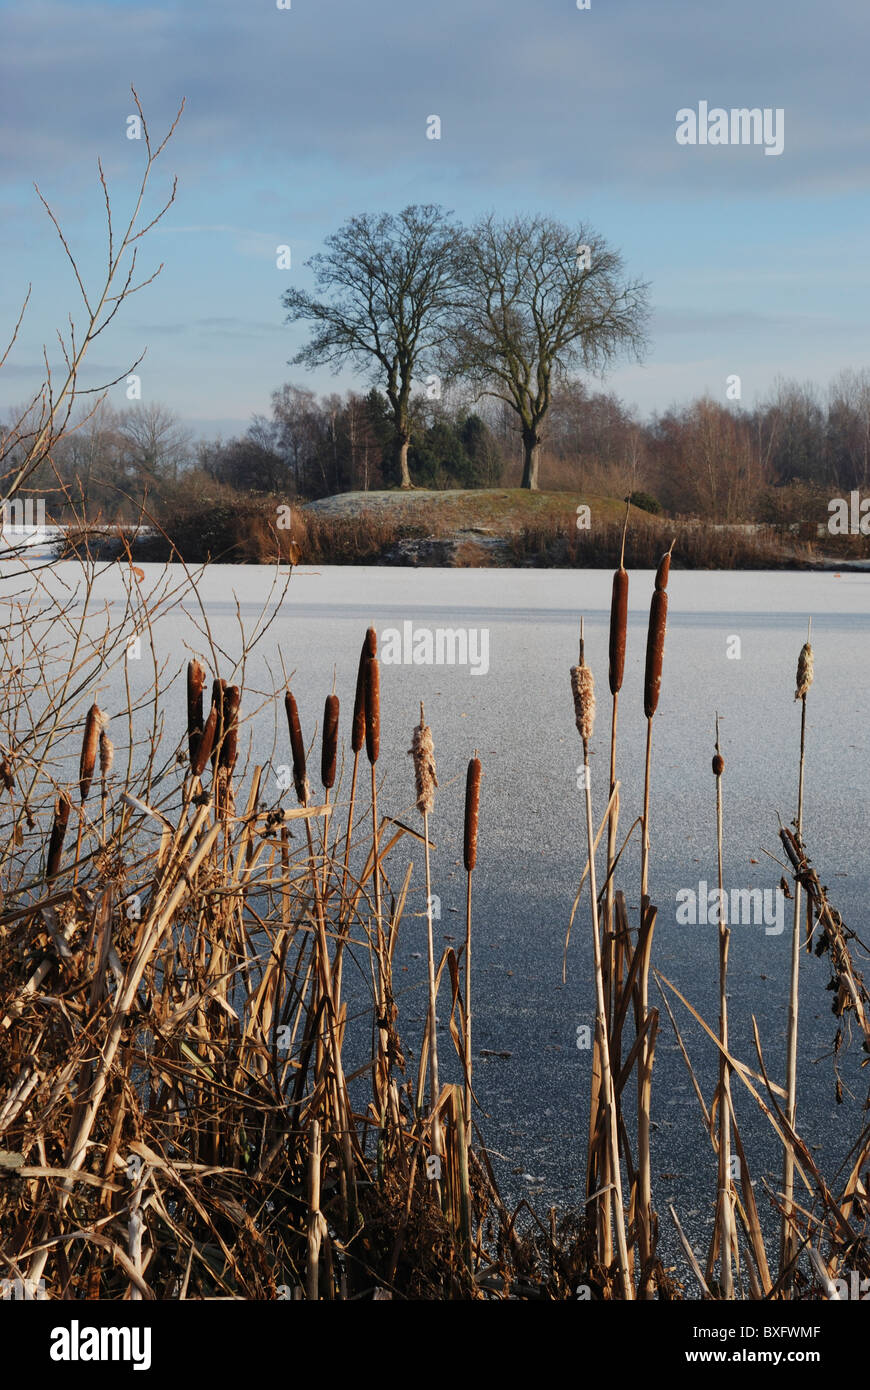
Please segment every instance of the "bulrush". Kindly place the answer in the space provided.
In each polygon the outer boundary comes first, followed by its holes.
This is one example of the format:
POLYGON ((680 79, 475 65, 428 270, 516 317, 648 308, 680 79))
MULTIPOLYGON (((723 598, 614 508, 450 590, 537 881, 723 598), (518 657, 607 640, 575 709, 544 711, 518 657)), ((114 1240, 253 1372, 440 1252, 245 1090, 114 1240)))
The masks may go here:
POLYGON ((594 724, 596 706, 594 688, 594 680, 591 669, 585 665, 584 646, 581 621, 581 630, 579 663, 571 668, 570 676, 574 703, 576 725, 585 749, 592 736, 594 724))
MULTIPOLYGON (((799 973, 801 938, 801 914, 802 884, 796 877, 795 886, 787 1033, 786 1080, 787 1099, 785 1112, 793 1129, 797 1120, 797 1059, 799 1016, 799 973)), ((795 700, 801 700, 801 722, 798 776, 798 796, 797 815, 794 823, 798 841, 802 840, 806 735, 807 694, 814 678, 814 661, 811 643, 811 619, 809 619, 807 640, 801 650, 797 666, 795 700)), ((793 1219, 794 1167, 794 1153, 790 1145, 784 1144, 782 1189, 784 1198, 780 1236, 780 1277, 786 1276, 790 1280, 793 1276, 792 1266, 797 1257, 798 1241, 793 1219)), ((810 952, 812 944, 811 918, 807 917, 806 948, 810 952)))
POLYGON ((614 572, 612 592, 609 644, 609 686, 612 695, 617 695, 623 683, 626 643, 629 578, 627 571, 622 567, 614 572))
POLYGON ((198 741, 195 752, 191 756, 191 772, 195 776, 200 778, 211 755, 217 732, 218 722, 218 705, 213 703, 198 741))
POLYGON ((99 759, 101 779, 104 782, 112 768, 114 760, 114 746, 107 732, 104 728, 100 733, 99 746, 99 759))
POLYGON ((307 777, 305 749, 297 705, 292 692, 288 689, 285 695, 285 707, 287 715, 293 765, 293 780, 298 800, 302 806, 307 806, 310 795, 310 785, 307 777))
POLYGON ((216 678, 213 682, 212 691, 212 708, 216 716, 216 721, 211 752, 211 757, 213 773, 216 772, 220 750, 224 733, 224 693, 226 689, 226 680, 216 678))
POLYGON ((812 648, 808 640, 803 646, 799 656, 797 670, 795 700, 805 699, 814 677, 814 660, 812 648))
POLYGON ((204 725, 203 708, 203 694, 205 682, 205 671, 198 661, 194 660, 188 663, 187 672, 187 706, 189 753, 191 768, 193 767, 204 725))
POLYGON ((374 767, 379 757, 380 712, 379 691, 379 664, 376 657, 369 656, 365 663, 365 738, 368 760, 374 767))
POLYGON ((351 749, 356 754, 361 750, 365 739, 366 718, 365 713, 365 686, 366 662, 377 655, 377 637, 374 629, 370 627, 367 631, 362 647, 359 661, 354 706, 351 739, 351 749))
POLYGON ((668 597, 665 590, 656 588, 652 597, 648 630, 644 687, 644 712, 647 719, 652 719, 657 709, 661 686, 668 605, 668 597))
POLYGON ((59 871, 63 845, 68 823, 71 807, 71 798, 65 793, 61 793, 56 801, 48 852, 46 876, 48 880, 54 879, 59 871))
POLYGON ((472 874, 476 865, 477 853, 481 768, 480 760, 476 752, 468 764, 466 784, 464 831, 464 865, 467 876, 465 956, 465 997, 464 1062, 465 1073, 464 1112, 466 1144, 470 1145, 471 1127, 472 1074, 471 959, 472 915, 472 874))
POLYGON ((89 793, 96 765, 100 733, 105 721, 105 716, 96 704, 93 704, 87 713, 80 762, 79 787, 81 803, 85 802, 89 793))
POLYGON ((228 774, 232 774, 237 758, 238 728, 238 714, 240 703, 240 691, 238 686, 227 686, 223 691, 222 710, 223 739, 219 755, 219 766, 226 769, 228 774))
POLYGON ((481 763, 476 754, 469 762, 467 771, 464 831, 464 866, 467 872, 472 872, 476 867, 481 773, 481 763))
MULTIPOLYGON (((442 1152, 442 1139, 437 1103, 440 1092, 436 1023, 437 985, 435 967, 429 829, 428 818, 434 807, 434 792, 437 785, 433 742, 430 728, 425 723, 423 702, 420 703, 420 723, 414 728, 410 753, 413 758, 417 794, 416 805, 423 817, 425 860, 427 919, 427 950, 429 1001, 428 1021, 430 1096, 433 1153, 440 1156, 442 1152)), ((418 1087, 418 1101, 422 1075, 422 1070, 418 1087)), ((367 708, 367 731, 369 720, 369 713, 367 708)))
POLYGON ((434 753, 434 745, 430 728, 425 723, 422 703, 420 724, 414 728, 411 748, 408 753, 413 757, 417 795, 416 806, 423 815, 431 813, 434 807, 434 789, 438 786, 434 753))
MULTIPOLYGON (((571 684, 574 700, 576 726, 583 742, 585 803, 592 924, 593 962, 596 996, 596 1029, 593 1068, 600 1071, 600 1085, 610 1169, 619 1259, 619 1274, 625 1299, 632 1298, 633 1288, 630 1279, 619 1161, 616 1103, 610 1059, 596 879, 595 852, 589 769, 589 744, 593 732, 595 713, 594 679, 590 668, 585 665, 583 625, 581 621, 578 664, 571 668, 571 684)), ((609 1186, 607 1191, 597 1191, 596 1223, 603 1241, 605 1223, 609 1229, 609 1186)))
POLYGON ((376 657, 377 649, 377 637, 374 629, 369 627, 362 645, 358 666, 351 731, 351 746, 354 757, 353 762, 342 880, 342 902, 344 902, 347 885, 350 847, 354 816, 359 757, 366 739, 366 724, 365 701, 366 667, 368 660, 376 657))
POLYGON ((339 719, 339 699, 334 693, 326 697, 324 709, 321 760, 321 783, 327 791, 333 787, 336 775, 337 751, 339 719))

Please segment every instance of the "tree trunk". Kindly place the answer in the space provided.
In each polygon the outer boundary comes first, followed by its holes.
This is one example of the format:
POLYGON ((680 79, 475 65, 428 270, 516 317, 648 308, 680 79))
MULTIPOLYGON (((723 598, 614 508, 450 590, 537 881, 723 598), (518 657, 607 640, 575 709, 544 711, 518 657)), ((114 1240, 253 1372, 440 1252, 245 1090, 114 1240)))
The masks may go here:
POLYGON ((413 487, 410 477, 408 466, 408 454, 410 442, 410 435, 398 434, 396 448, 396 456, 400 481, 400 488, 409 489, 413 487))
POLYGON ((528 429, 524 428, 522 433, 524 453, 524 463, 521 487, 530 490, 538 490, 538 475, 539 469, 541 437, 535 429, 528 429))

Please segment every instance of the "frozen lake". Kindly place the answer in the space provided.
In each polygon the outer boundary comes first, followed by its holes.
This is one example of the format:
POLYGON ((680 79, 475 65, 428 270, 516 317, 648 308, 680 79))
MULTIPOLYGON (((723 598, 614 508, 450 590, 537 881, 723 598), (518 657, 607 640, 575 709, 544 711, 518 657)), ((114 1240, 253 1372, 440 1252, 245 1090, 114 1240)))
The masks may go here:
MULTIPOLYGON (((475 634, 478 675, 467 665, 383 664, 380 810, 415 824, 412 764, 406 753, 422 699, 434 738, 440 785, 432 817, 434 891, 441 899, 440 935, 463 939, 462 821, 466 762, 477 748, 483 763, 480 846, 475 881, 474 1049, 481 1130, 509 1195, 529 1194, 538 1210, 582 1199, 585 1161, 579 1138, 588 1104, 590 1054, 575 1047, 577 1026, 594 1022, 588 899, 576 921, 562 985, 562 945, 586 850, 582 794, 575 785, 582 751, 574 726, 568 669, 576 660, 580 614, 586 619, 586 658, 597 680, 598 718, 593 748, 593 806, 601 816, 605 804, 610 715, 607 658, 611 571, 296 569, 284 600, 246 665, 243 710, 281 682, 281 658, 292 679, 306 737, 310 739, 335 675, 346 737, 364 628, 375 626, 384 652, 388 629, 406 630, 464 629, 475 634), (511 1054, 481 1060, 480 1049, 511 1054)), ((720 712, 724 775, 726 887, 776 889, 780 878, 777 812, 787 824, 795 814, 800 708, 793 698, 797 658, 812 615, 816 679, 809 696, 804 828, 809 853, 846 923, 867 939, 864 909, 870 895, 867 843, 867 723, 870 682, 870 576, 862 574, 709 573, 673 571, 664 673, 654 736, 650 891, 659 909, 652 961, 716 1027, 717 928, 677 922, 677 892, 715 881, 714 712, 720 712)), ((663 1238, 673 1248, 666 1203, 673 1200, 687 1230, 702 1235, 711 1222, 716 1166, 692 1089, 663 1008, 653 1084, 653 1186, 663 1238)), ((802 956, 799 1127, 832 1177, 855 1136, 862 1094, 857 1040, 845 1066, 846 1102, 836 1107, 830 1051, 835 1032, 826 962, 802 956)), ((729 974, 731 1043, 735 1055, 756 1068, 750 1016, 756 1015, 771 1075, 783 1080, 792 905, 787 903, 782 934, 754 925, 732 927, 729 974)), ((645 728, 641 694, 652 572, 631 573, 628 649, 619 713, 623 832, 641 809, 645 728)), ((269 589, 272 571, 218 565, 205 576, 199 591, 229 681, 240 647, 238 620, 253 629, 269 589)), ((396 957, 399 1032, 416 1057, 425 1008, 425 919, 408 913, 396 957)), ((156 655, 172 674, 195 652, 213 670, 195 604, 188 599, 155 622, 156 655)), ((762 1212, 765 1206, 762 1178, 778 1185, 780 1158, 769 1125, 736 1080, 732 1089, 762 1212)), ((713 1046, 685 1012, 672 1001, 709 1104, 717 1072, 713 1046)), ((282 709, 274 758, 271 716, 245 727, 254 761, 290 762, 282 709)), ((124 592, 120 566, 106 566, 97 578, 92 602, 120 613, 124 592)), ((63 563, 41 573, 75 613, 79 567, 63 563)), ((619 881, 633 914, 640 898, 637 844, 627 851, 619 881)), ((98 699, 114 718, 127 706, 123 680, 115 672, 98 699)), ((152 680, 150 653, 126 665, 134 700, 152 680)), ((169 744, 182 732, 183 690, 176 686, 166 705, 169 744)), ((422 855, 415 856, 413 913, 424 908, 422 855)), ((0 600, 22 586, 6 564, 0 600)), ((164 572, 161 566, 143 566, 146 590, 164 572)), ((440 1049, 445 1060, 452 1049, 445 1030, 440 1049)))

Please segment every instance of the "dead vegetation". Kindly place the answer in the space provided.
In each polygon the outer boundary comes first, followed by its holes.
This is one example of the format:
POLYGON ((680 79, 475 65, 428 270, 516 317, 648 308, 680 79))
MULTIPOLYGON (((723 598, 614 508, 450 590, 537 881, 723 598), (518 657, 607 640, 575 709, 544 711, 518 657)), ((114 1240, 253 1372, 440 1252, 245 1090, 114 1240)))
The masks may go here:
MULTIPOLYGON (((257 693, 244 679, 251 643, 269 641, 268 598, 238 661, 230 662, 201 615, 186 684, 163 666, 153 629, 183 595, 196 604, 195 576, 173 568, 147 593, 131 567, 121 609, 89 607, 93 568, 85 564, 74 603, 48 570, 22 571, 22 593, 5 610, 0 727, 3 835, 0 857, 0 1276, 44 1283, 48 1296, 98 1299, 525 1299, 821 1296, 843 1269, 870 1275, 867 1241, 869 1131, 863 1124, 836 1188, 817 1168, 773 1076, 783 1063, 759 1056, 751 1065, 731 1054, 724 1018, 712 1029, 652 963, 656 908, 645 890, 639 922, 631 923, 619 880, 615 717, 612 721, 611 778, 596 819, 587 777, 586 863, 597 1005, 588 1131, 584 1138, 588 1201, 580 1214, 506 1207, 477 1127, 470 992, 473 870, 486 851, 485 765, 470 759, 465 809, 466 929, 463 943, 436 956, 428 917, 428 1014, 413 1057, 405 1041, 393 981, 394 954, 422 874, 431 901, 430 824, 438 815, 434 743, 422 716, 412 738, 421 829, 389 814, 396 776, 410 783, 410 768, 384 769, 380 755, 379 667, 374 631, 364 637, 354 700, 327 693, 322 730, 305 728, 290 687, 257 693), (677 1223, 695 1281, 683 1290, 660 1259, 659 1218, 649 1184, 649 1136, 658 1012, 648 997, 652 975, 676 1029, 681 1007, 695 1018, 722 1062, 712 1105, 694 1082, 718 1166, 716 1239, 708 1253, 693 1251, 677 1223), (794 1162, 795 1194, 765 1193, 781 1212, 788 1259, 778 1267, 765 1245, 732 1089, 748 1089, 794 1162), (113 666, 122 670, 132 633, 153 670, 148 691, 113 709, 104 695, 113 666), (249 725, 274 729, 272 763, 249 764, 249 725), (439 1080, 438 1044, 454 1052, 461 1084, 439 1080), (594 851, 608 826, 606 870, 599 884, 594 851), (726 1138, 741 1161, 738 1179, 722 1153, 726 1138), (436 1037, 438 998, 446 1028, 436 1037)), ((830 958, 843 1047, 854 1019, 867 1046, 867 994, 853 958, 855 944, 810 866, 799 834, 783 831, 783 848, 807 902, 806 928, 830 958)), ((572 679, 585 754, 594 736, 593 675, 583 652, 572 679)), ((649 732, 665 666, 665 605, 654 600, 649 732)), ((621 669, 627 575, 616 582, 612 664, 621 669)), ((724 997, 727 942, 719 942, 724 997)), ((649 796, 639 825, 647 841, 649 796)))

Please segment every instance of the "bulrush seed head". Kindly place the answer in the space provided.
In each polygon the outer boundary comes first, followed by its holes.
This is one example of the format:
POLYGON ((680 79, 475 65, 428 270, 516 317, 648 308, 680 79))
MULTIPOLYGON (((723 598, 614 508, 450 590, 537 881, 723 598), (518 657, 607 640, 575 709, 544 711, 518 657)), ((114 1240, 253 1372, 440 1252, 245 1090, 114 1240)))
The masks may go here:
POLYGON ((194 762, 201 734, 204 726, 203 709, 203 694, 205 683, 205 671, 198 661, 194 660, 188 663, 187 674, 187 700, 189 755, 192 767, 194 762))
POLYGON ((71 798, 65 793, 61 793, 56 802, 53 822, 47 858, 47 879, 53 879, 59 871, 64 840, 71 808, 71 798))
POLYGON ((86 719, 80 762, 79 786, 81 802, 85 802, 89 793, 96 764, 100 733, 107 718, 95 703, 89 710, 86 719))
POLYGON ((300 804, 306 807, 310 794, 310 787, 306 773, 306 757, 297 705, 292 692, 288 689, 285 695, 285 707, 287 715, 292 754, 294 787, 300 804))
POLYGON ((100 733, 99 748, 99 753, 100 773, 103 780, 107 777, 112 768, 114 759, 114 746, 108 734, 105 729, 100 733))
POLYGON ((469 874, 476 867, 481 773, 481 761, 476 755, 469 762, 467 771, 464 832, 464 867, 469 874))
POLYGON ((351 747, 354 754, 359 753, 365 741, 366 726, 365 705, 365 683, 366 661, 377 654, 377 637, 374 629, 370 627, 367 631, 362 647, 359 661, 351 735, 351 747))
POLYGON ((412 748, 408 752, 413 757, 415 774, 417 796, 416 805, 421 814, 430 814, 434 807, 434 793, 437 786, 436 766, 434 756, 434 746, 430 727, 424 723, 423 709, 421 704, 421 723, 413 729, 412 748))
POLYGON ((240 689, 236 686, 227 686, 223 692, 222 708, 224 737, 219 756, 219 765, 232 774, 237 758, 238 726, 238 714, 240 703, 240 689))
POLYGON ((612 594, 609 645, 609 687, 612 695, 618 694, 623 681, 626 644, 628 591, 629 582, 628 573, 623 567, 614 572, 612 594))
POLYGON ((644 711, 647 719, 652 718, 656 711, 661 687, 664 648, 668 603, 668 597, 664 589, 655 588, 652 598, 648 630, 644 690, 644 711))
POLYGON ((365 737, 367 756, 371 765, 376 764, 379 754, 380 711, 379 696, 379 665, 376 657, 369 656, 365 663, 364 693, 365 697, 365 737))
POLYGON ((797 669, 795 700, 804 699, 814 679, 814 657, 811 645, 808 641, 801 649, 797 669))
POLYGON ((591 669, 584 664, 571 667, 571 685, 574 702, 576 726, 584 744, 591 740, 594 726, 595 707, 594 681, 591 669))
POLYGON ((218 706, 213 703, 194 752, 191 758, 191 773, 200 778, 211 755, 218 727, 218 706))
POLYGON ((339 718, 339 699, 335 694, 326 697, 323 721, 323 734, 321 764, 321 781, 326 790, 332 789, 336 775, 337 749, 339 718))

